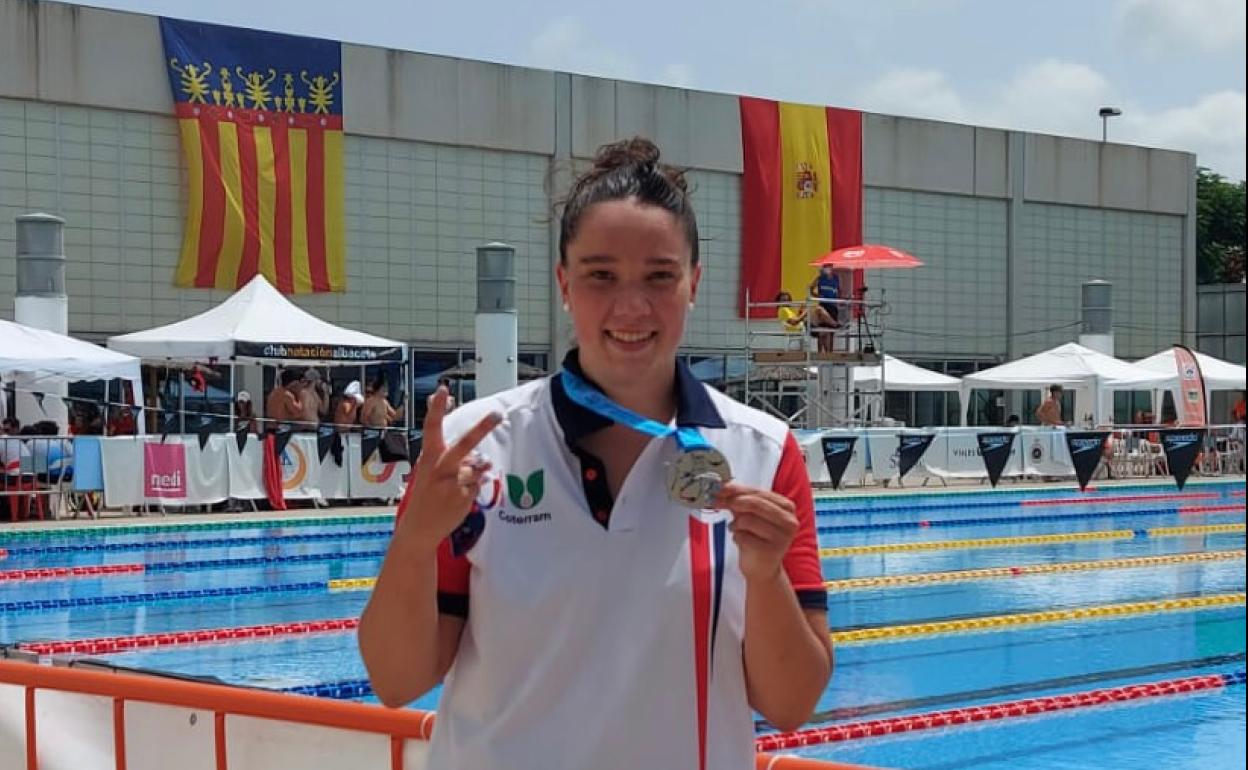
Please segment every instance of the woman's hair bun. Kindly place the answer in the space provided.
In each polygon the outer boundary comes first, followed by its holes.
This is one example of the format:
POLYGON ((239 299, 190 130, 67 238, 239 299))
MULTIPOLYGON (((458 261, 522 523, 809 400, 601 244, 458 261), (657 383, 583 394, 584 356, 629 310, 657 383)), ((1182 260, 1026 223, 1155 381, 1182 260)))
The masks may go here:
POLYGON ((604 172, 627 166, 656 166, 660 157, 660 150, 651 140, 640 137, 634 137, 601 146, 596 154, 593 162, 594 170, 604 172))

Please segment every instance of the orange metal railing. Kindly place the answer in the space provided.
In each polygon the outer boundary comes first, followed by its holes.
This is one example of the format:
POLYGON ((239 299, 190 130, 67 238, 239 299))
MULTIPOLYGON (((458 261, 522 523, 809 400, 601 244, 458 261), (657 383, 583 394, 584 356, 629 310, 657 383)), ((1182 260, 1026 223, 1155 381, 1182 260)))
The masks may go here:
MULTIPOLYGON (((391 770, 404 768, 404 745, 407 740, 429 740, 435 720, 435 713, 408 709, 390 709, 374 705, 157 677, 42 665, 29 662, 0 660, 0 683, 25 687, 26 770, 38 770, 40 765, 37 748, 36 692, 45 690, 112 698, 114 770, 126 770, 126 704, 133 701, 202 710, 214 714, 216 768, 226 768, 226 718, 230 716, 251 717, 389 736, 391 770)), ((756 770, 872 770, 858 766, 790 756, 758 754, 756 770)))

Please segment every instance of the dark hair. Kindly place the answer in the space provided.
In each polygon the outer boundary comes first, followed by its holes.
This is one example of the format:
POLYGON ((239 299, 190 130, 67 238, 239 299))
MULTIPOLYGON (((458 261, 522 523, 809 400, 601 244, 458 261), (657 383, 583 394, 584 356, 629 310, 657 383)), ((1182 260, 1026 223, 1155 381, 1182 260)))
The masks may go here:
POLYGON ((792 297, 790 293, 786 291, 780 291, 776 296, 773 301, 776 302, 792 301, 792 297))
POLYGON ((303 378, 303 372, 295 369, 286 369, 281 372, 280 381, 282 386, 289 386, 290 384, 303 378))
POLYGON ((1058 384, 1054 384, 1049 387, 1049 392, 1053 394, 1062 393, 1063 389, 1062 385, 1058 384))
POLYGON ((652 142, 639 136, 600 147, 594 159, 592 168, 577 178, 563 202, 559 243, 560 264, 567 264, 567 243, 575 236, 582 216, 594 204, 607 201, 635 199, 640 203, 659 207, 671 213, 683 228, 690 246, 691 264, 697 265, 699 260, 697 224, 683 170, 659 163, 660 149, 652 142))

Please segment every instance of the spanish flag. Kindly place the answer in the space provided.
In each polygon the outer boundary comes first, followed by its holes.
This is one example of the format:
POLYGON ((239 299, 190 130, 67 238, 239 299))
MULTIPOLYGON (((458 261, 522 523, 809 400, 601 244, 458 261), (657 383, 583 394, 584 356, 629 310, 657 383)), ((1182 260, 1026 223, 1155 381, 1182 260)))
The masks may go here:
POLYGON ((183 244, 175 278, 176 286, 235 290, 260 273, 285 294, 345 290, 343 119, 340 45, 335 42, 161 18, 160 26, 187 174, 188 198, 183 244))
MULTIPOLYGON (((780 290, 788 291, 796 300, 805 296, 816 271, 809 264, 835 248, 862 244, 862 115, 857 111, 740 97, 744 165, 742 203, 742 262, 739 307, 742 318, 747 313, 746 302, 771 302, 780 290)), ((853 286, 861 284, 860 275, 842 277, 843 298, 852 298, 853 286)), ((775 316, 774 308, 753 308, 753 317, 775 316)))

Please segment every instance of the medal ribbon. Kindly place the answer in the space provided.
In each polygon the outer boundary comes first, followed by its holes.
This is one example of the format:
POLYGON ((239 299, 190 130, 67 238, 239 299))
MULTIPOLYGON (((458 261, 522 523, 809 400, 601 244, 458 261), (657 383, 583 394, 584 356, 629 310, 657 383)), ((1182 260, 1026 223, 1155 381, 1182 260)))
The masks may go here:
POLYGON ((638 414, 616 403, 600 391, 594 388, 582 378, 565 368, 560 374, 562 384, 566 393, 573 402, 601 416, 640 432, 658 438, 674 436, 681 452, 711 449, 710 445, 696 427, 672 427, 638 414))

